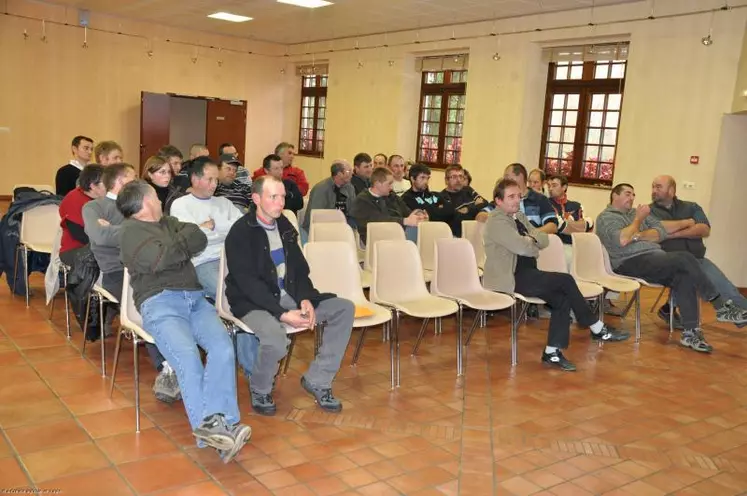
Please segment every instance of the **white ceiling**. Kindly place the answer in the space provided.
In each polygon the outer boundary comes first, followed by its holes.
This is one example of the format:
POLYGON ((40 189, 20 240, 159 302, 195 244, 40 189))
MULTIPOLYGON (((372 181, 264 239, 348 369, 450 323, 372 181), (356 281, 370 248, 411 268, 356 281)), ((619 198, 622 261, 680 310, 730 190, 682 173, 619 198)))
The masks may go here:
MULTIPOLYGON (((332 0, 334 5, 316 9, 309 9, 278 3, 272 0, 45 0, 49 2, 89 10, 93 12, 215 33, 287 44, 293 44, 390 32, 534 14, 545 12, 590 8, 593 0, 332 0), (206 18, 207 14, 222 11, 253 17, 252 21, 238 24, 206 18)), ((632 3, 641 0, 595 0, 596 7, 615 4, 632 3)))

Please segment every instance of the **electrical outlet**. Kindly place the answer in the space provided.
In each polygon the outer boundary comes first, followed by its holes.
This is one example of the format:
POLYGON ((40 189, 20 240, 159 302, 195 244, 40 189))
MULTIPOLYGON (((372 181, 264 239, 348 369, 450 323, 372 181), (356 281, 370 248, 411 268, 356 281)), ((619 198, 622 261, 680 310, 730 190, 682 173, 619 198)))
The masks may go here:
POLYGON ((684 183, 683 181, 683 188, 687 190, 692 190, 696 189, 696 186, 694 182, 685 181, 684 183))

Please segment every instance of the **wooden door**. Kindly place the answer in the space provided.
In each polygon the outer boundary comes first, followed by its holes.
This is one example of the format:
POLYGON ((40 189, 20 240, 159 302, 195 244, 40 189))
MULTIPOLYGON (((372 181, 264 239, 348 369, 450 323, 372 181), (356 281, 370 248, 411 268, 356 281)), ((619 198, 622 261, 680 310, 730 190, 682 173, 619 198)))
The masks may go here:
MULTIPOLYGON (((217 154, 219 146, 224 143, 231 143, 236 147, 239 160, 244 163, 245 155, 247 102, 242 100, 232 100, 208 99, 207 109, 206 142, 212 157, 219 158, 217 154)), ((255 167, 250 164, 246 166, 251 172, 255 167)))
POLYGON ((170 135, 170 96, 166 94, 161 94, 145 92, 141 92, 141 115, 140 138, 140 169, 141 173, 146 160, 150 157, 157 154, 159 148, 169 143, 170 135))

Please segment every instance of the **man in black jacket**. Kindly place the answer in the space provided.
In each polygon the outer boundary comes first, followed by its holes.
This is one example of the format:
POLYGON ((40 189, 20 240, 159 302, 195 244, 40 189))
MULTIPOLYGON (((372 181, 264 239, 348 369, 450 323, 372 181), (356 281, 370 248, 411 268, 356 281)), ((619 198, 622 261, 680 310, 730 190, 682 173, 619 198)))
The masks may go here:
POLYGON ((259 352, 255 361, 251 352, 246 351, 249 335, 239 334, 239 360, 249 380, 252 406, 260 415, 275 415, 276 406, 272 397, 273 380, 278 370, 280 360, 286 355, 288 346, 287 327, 313 329, 318 322, 325 322, 323 342, 318 354, 301 380, 301 386, 314 397, 321 408, 330 412, 342 411, 342 403, 333 396, 331 385, 338 370, 350 337, 355 312, 353 303, 330 294, 318 293, 309 278, 309 268, 298 242, 298 233, 282 212, 285 206, 285 190, 282 182, 271 176, 265 175, 254 180, 252 197, 255 207, 233 225, 225 241, 226 258, 229 273, 226 278, 226 293, 232 312, 250 328, 260 340, 259 352))
POLYGON ((445 177, 446 187, 440 194, 452 203, 454 210, 454 215, 451 222, 451 226, 454 236, 460 237, 462 229, 461 224, 463 220, 475 220, 478 214, 488 203, 485 199, 478 194, 472 187, 466 185, 464 170, 460 165, 450 165, 445 170, 445 177))
POLYGON ((451 202, 445 197, 439 193, 429 190, 428 184, 431 176, 431 172, 430 168, 422 164, 414 164, 409 171, 410 177, 411 188, 405 192, 401 197, 407 206, 412 210, 422 209, 426 211, 428 215, 428 220, 451 223, 454 216, 454 208, 451 202))
POLYGON ((292 211, 297 214, 303 208, 304 200, 298 185, 291 179, 283 179, 283 175, 284 167, 282 159, 279 155, 274 154, 270 154, 263 159, 263 168, 266 174, 275 177, 277 180, 282 182, 285 188, 285 208, 292 211))
POLYGON ((369 154, 365 153, 358 153, 354 158, 353 164, 354 168, 354 172, 350 182, 353 186, 357 195, 371 186, 371 177, 373 169, 372 160, 369 154))

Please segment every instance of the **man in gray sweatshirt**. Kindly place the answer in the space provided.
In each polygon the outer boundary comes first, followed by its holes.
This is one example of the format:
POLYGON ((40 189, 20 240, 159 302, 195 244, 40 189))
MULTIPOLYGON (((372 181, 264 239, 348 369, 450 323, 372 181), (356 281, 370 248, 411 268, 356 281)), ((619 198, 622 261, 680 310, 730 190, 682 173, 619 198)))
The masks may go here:
MULTIPOLYGON (((85 232, 89 238, 89 245, 101 272, 101 283, 104 289, 113 295, 119 302, 122 294, 124 269, 120 257, 119 230, 124 218, 117 208, 116 203, 117 196, 122 188, 137 177, 133 165, 122 163, 108 165, 104 170, 102 180, 107 191, 105 196, 86 203, 82 211, 85 232)), ((159 401, 170 403, 180 400, 181 396, 176 375, 156 346, 151 344, 146 344, 146 348, 153 363, 159 372, 153 387, 154 394, 159 401)), ((107 312, 107 323, 112 324, 107 312)))
POLYGON ((659 243, 666 239, 667 233, 659 220, 650 215, 650 207, 643 204, 634 209, 635 192, 631 185, 623 183, 614 187, 610 196, 610 204, 598 217, 596 223, 597 234, 608 252, 613 269, 620 274, 640 278, 652 283, 661 284, 671 288, 681 309, 683 329, 680 344, 696 351, 710 353, 713 349, 706 341, 699 324, 698 310, 699 306, 698 295, 713 305, 719 321, 740 324, 747 320, 747 315, 729 300, 724 300, 703 271, 696 258, 690 252, 664 252, 659 243))

